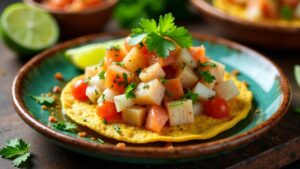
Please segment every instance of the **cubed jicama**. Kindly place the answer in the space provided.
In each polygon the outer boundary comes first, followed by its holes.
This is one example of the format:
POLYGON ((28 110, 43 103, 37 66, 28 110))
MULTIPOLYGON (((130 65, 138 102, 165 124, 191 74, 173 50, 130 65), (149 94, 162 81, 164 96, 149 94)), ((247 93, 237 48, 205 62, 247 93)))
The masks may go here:
POLYGON ((122 120, 126 123, 140 127, 144 124, 145 119, 146 115, 146 108, 145 108, 141 106, 134 106, 127 108, 122 111, 122 120))
POLYGON ((118 95, 118 93, 110 89, 106 88, 102 93, 100 97, 98 98, 97 103, 99 104, 105 101, 112 102, 114 102, 114 97, 118 95))
POLYGON ((177 58, 175 65, 178 67, 182 67, 182 65, 185 65, 191 68, 193 68, 197 67, 197 62, 195 61, 187 48, 182 48, 177 54, 176 56, 177 58))
POLYGON ((135 104, 133 100, 131 99, 126 98, 126 95, 125 94, 121 94, 123 95, 114 96, 114 100, 116 107, 117 112, 121 112, 121 111, 130 107, 134 105, 135 104))
POLYGON ((176 77, 180 80, 181 83, 183 88, 190 88, 192 87, 197 83, 198 79, 197 75, 194 72, 191 68, 187 67, 186 67, 184 68, 182 69, 184 70, 180 70, 177 75, 176 77))
POLYGON ((160 105, 165 93, 165 88, 158 79, 155 79, 145 83, 139 83, 136 89, 135 94, 134 102, 139 105, 151 105, 155 104, 156 105, 160 105))
POLYGON ((125 56, 124 60, 123 58, 124 67, 132 72, 136 72, 136 70, 145 68, 147 65, 147 61, 143 55, 142 51, 137 47, 135 47, 130 50, 130 52, 125 56))
POLYGON ((97 98, 100 96, 102 91, 101 91, 94 85, 90 85, 92 86, 88 86, 86 89, 86 95, 89 99, 91 102, 96 102, 97 98))
POLYGON ((119 93, 123 93, 125 90, 126 85, 125 82, 124 75, 126 75, 128 83, 130 83, 134 78, 134 74, 129 71, 123 67, 116 65, 111 65, 106 72, 105 81, 105 88, 108 88, 114 91, 119 93))
POLYGON ((151 131, 153 131, 157 133, 160 133, 161 129, 165 126, 169 118, 168 113, 161 107, 156 105, 152 105, 147 115, 145 128, 151 131))
POLYGON ((147 82, 154 79, 161 77, 165 77, 165 73, 163 69, 162 68, 159 63, 156 63, 148 67, 141 71, 140 75, 139 73, 139 77, 143 82, 147 82))
POLYGON ((181 100, 179 101, 173 101, 166 103, 167 110, 169 115, 169 120, 170 126, 175 126, 183 124, 190 124, 194 122, 194 114, 192 100, 181 100))
POLYGON ((194 115, 197 115, 202 113, 204 109, 203 110, 203 106, 201 102, 197 101, 198 102, 193 103, 193 109, 194 115))
POLYGON ((215 66, 207 66, 201 69, 204 71, 208 71, 211 75, 215 77, 215 80, 212 81, 214 82, 208 83, 202 80, 202 83, 208 87, 212 89, 215 85, 215 84, 223 82, 225 70, 225 65, 222 64, 218 62, 213 60, 209 60, 210 63, 214 65, 215 66))
POLYGON ((198 82, 196 86, 193 88, 193 92, 197 94, 198 95, 198 99, 200 100, 204 100, 205 101, 214 96, 215 96, 216 92, 213 90, 209 88, 200 82, 198 82))
POLYGON ((93 77, 89 80, 89 85, 93 85, 97 87, 101 93, 104 89, 105 91, 105 81, 101 79, 100 79, 98 75, 97 75, 93 77))
POLYGON ((223 98, 224 99, 228 101, 235 97, 239 95, 240 92, 239 91, 237 87, 233 81, 234 80, 229 80, 225 81, 215 86, 216 95, 223 98))
POLYGON ((94 66, 89 66, 85 68, 85 73, 84 71, 85 78, 87 78, 92 77, 97 75, 102 71, 105 69, 101 66, 99 65, 92 65, 94 66))

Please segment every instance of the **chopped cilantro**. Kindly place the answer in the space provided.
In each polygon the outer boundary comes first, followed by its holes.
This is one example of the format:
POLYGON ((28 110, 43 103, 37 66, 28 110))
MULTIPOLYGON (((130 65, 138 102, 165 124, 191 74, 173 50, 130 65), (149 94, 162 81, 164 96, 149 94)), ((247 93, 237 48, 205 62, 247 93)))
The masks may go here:
POLYGON ((198 94, 196 93, 194 93, 190 90, 188 90, 188 92, 184 94, 185 95, 181 98, 184 99, 191 99, 193 103, 197 103, 196 102, 198 98, 198 94))
POLYGON ((202 77, 205 82, 210 83, 211 83, 216 79, 215 76, 214 76, 208 71, 203 71, 199 70, 198 73, 199 76, 202 77))
POLYGON ((101 98, 101 99, 104 103, 105 99, 105 95, 106 94, 102 93, 101 98))
POLYGON ((105 78, 105 71, 101 71, 98 75, 99 79, 104 80, 105 78))
POLYGON ((97 137, 97 141, 101 144, 104 144, 105 143, 102 139, 98 138, 97 137))
POLYGON ((135 98, 134 89, 137 87, 135 83, 131 83, 126 87, 125 94, 126 98, 128 99, 135 98))
POLYGON ((56 100, 52 97, 48 96, 36 96, 30 95, 37 103, 42 104, 48 104, 49 105, 54 103, 55 101, 56 100))
POLYGON ((155 52, 160 57, 165 58, 169 55, 170 51, 175 50, 177 44, 182 47, 188 47, 192 45, 192 37, 190 33, 183 27, 177 27, 174 23, 175 18, 173 17, 171 13, 159 17, 158 23, 153 19, 141 19, 138 27, 132 30, 130 42, 131 45, 135 45, 145 40, 147 47, 150 52, 155 52))
POLYGON ((280 12, 281 15, 283 19, 287 20, 291 20, 293 16, 293 12, 292 8, 286 5, 285 5, 281 7, 280 12))
POLYGON ((144 91, 145 89, 149 89, 150 85, 149 87, 149 84, 145 84, 143 87, 144 91))
POLYGON ((119 66, 124 67, 124 63, 122 62, 114 62, 115 64, 119 66))
POLYGON ((128 79, 128 75, 127 74, 123 72, 122 74, 124 81, 125 84, 123 85, 126 86, 129 84, 128 79))
POLYGON ((140 67, 136 70, 136 74, 139 75, 141 73, 142 69, 140 67))
POLYGON ((165 77, 159 76, 159 79, 163 85, 164 84, 167 82, 167 79, 163 78, 165 77))
POLYGON ((74 133, 75 133, 76 128, 77 130, 77 125, 73 123, 60 121, 61 122, 56 123, 52 125, 53 128, 58 130, 67 131, 74 133))
POLYGON ((107 120, 105 118, 104 120, 103 118, 102 123, 106 125, 107 124, 108 124, 107 120))
POLYGON ((24 166, 28 161, 30 156, 29 147, 30 149, 30 144, 26 143, 24 140, 20 139, 12 139, 8 141, 7 140, 6 146, 1 149, 0 150, 0 156, 3 158, 12 160, 12 164, 16 167, 24 167, 24 166))
POLYGON ((114 129, 118 134, 121 134, 121 130, 119 126, 117 124, 116 126, 115 124, 114 129))
POLYGON ((202 63, 198 62, 200 68, 201 67, 209 67, 216 68, 217 65, 215 63, 209 62, 202 63))

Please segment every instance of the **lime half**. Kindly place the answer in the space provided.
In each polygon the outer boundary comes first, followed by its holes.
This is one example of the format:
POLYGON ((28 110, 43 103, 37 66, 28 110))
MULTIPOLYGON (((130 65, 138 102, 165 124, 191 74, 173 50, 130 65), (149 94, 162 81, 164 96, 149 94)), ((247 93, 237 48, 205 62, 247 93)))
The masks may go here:
POLYGON ((57 24, 53 17, 47 13, 35 7, 31 7, 21 3, 16 3, 7 7, 2 14, 0 19, 1 29, 1 35, 5 43, 13 50, 19 54, 26 55, 33 54, 53 45, 53 44, 57 42, 59 36, 59 32, 57 24))
POLYGON ((113 45, 118 45, 122 47, 124 43, 124 38, 120 39, 103 42, 87 45, 72 49, 67 50, 65 54, 72 62, 75 66, 81 69, 83 69, 88 66, 99 64, 104 57, 107 48, 113 45))
POLYGON ((295 77, 296 81, 300 88, 300 65, 295 65, 294 70, 295 77))

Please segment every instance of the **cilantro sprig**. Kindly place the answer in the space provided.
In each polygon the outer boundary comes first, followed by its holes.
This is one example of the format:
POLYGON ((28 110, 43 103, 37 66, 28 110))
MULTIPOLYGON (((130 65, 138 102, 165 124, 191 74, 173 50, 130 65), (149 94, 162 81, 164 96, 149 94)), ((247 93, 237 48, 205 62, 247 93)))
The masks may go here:
POLYGON ((24 167, 24 165, 28 162, 30 155, 29 148, 30 150, 30 144, 26 143, 24 140, 20 139, 12 139, 8 141, 7 140, 6 146, 1 149, 0 150, 0 156, 3 158, 12 160, 12 164, 16 167, 24 167))
POLYGON ((133 83, 131 83, 126 87, 125 92, 125 97, 128 99, 135 98, 135 96, 134 91, 137 86, 136 84, 132 82, 133 83))
POLYGON ((165 58, 169 55, 170 51, 175 50, 177 44, 182 47, 190 47, 192 44, 192 35, 188 31, 188 30, 183 27, 177 27, 174 22, 175 19, 170 12, 168 14, 159 17, 158 23, 153 19, 141 19, 138 27, 132 30, 131 37, 129 42, 131 45, 135 45, 145 40, 147 47, 150 52, 154 52, 160 57, 165 58))
POLYGON ((197 103, 196 102, 198 98, 198 94, 193 92, 190 90, 188 90, 187 93, 186 92, 182 98, 183 99, 191 99, 193 103, 197 103))
POLYGON ((49 105, 54 103, 55 101, 54 97, 48 96, 37 96, 29 95, 39 104, 44 105, 45 104, 49 105))
POLYGON ((53 128, 58 130, 67 131, 73 133, 75 133, 77 128, 77 125, 73 123, 60 121, 61 122, 56 123, 52 125, 53 128))

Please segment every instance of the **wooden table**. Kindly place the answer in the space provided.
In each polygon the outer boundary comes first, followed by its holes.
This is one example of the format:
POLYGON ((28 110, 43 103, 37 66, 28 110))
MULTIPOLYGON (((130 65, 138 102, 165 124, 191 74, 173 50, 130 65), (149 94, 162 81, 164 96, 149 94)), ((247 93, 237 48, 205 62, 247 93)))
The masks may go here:
MULTIPOLYGON (((25 124, 16 114, 11 101, 11 89, 13 78, 23 63, 10 51, 0 43, 0 135, 0 148, 4 144, 6 140, 13 138, 22 138, 31 144, 32 160, 32 168, 37 169, 83 169, 106 168, 129 168, 133 169, 138 168, 159 168, 163 169, 176 168, 223 168, 227 167, 234 168, 277 168, 285 166, 299 159, 300 159, 300 115, 293 112, 293 110, 297 105, 300 106, 300 89, 296 84, 293 74, 293 68, 296 63, 300 65, 300 50, 292 53, 288 53, 259 50, 273 59, 284 71, 290 81, 293 92, 291 107, 285 117, 279 123, 279 124, 263 137, 244 147, 225 155, 205 160, 186 163, 182 164, 162 166, 158 165, 137 165, 118 163, 96 159, 78 154, 62 148, 50 142, 25 124)), ((188 24, 188 28, 192 31, 211 34, 215 34, 205 23, 196 23, 194 24, 188 24)), ((0 159, 0 168, 7 169, 13 168, 9 160, 0 159)), ((116 30, 117 28, 113 22, 105 30, 116 30)), ((300 166, 298 161, 294 166, 300 166)))

